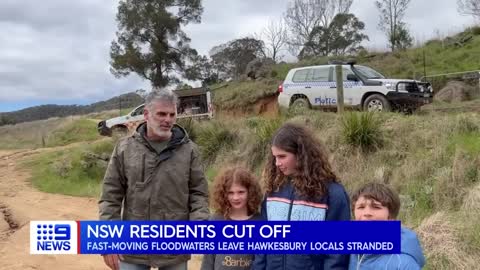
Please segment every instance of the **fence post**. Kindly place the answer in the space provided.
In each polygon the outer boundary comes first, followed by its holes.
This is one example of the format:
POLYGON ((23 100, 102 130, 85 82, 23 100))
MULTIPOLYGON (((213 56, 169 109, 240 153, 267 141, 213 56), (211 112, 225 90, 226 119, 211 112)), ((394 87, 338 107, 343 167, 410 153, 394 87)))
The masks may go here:
POLYGON ((343 69, 342 65, 336 65, 336 76, 337 96, 337 112, 341 114, 342 113, 344 112, 344 96, 343 77, 343 69))
POLYGON ((480 97, 480 70, 478 73, 478 97, 480 97))

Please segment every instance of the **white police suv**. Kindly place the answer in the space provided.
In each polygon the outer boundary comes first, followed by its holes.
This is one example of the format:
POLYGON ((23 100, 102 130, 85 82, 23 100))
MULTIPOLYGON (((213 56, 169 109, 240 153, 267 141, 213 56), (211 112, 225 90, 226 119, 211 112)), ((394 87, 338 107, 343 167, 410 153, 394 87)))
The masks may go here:
MULTIPOLYGON (((345 107, 356 107, 366 111, 389 111, 393 110, 408 111, 412 111, 425 104, 431 103, 433 96, 433 91, 430 83, 406 79, 388 79, 378 72, 369 67, 355 64, 355 61, 341 64, 343 74, 344 96, 344 103, 345 107)), ((279 95, 278 102, 281 107, 290 108, 336 108, 337 104, 336 65, 330 64, 328 65, 312 66, 296 68, 290 70, 284 81, 278 88, 279 95)))

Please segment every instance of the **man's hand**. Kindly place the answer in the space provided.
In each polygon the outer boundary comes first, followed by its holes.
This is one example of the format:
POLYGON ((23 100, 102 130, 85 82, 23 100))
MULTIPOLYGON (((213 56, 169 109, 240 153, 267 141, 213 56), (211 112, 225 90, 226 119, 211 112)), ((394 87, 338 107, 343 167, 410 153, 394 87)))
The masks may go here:
POLYGON ((110 269, 115 270, 119 270, 119 255, 115 254, 109 254, 107 255, 103 255, 103 258, 105 263, 110 269))

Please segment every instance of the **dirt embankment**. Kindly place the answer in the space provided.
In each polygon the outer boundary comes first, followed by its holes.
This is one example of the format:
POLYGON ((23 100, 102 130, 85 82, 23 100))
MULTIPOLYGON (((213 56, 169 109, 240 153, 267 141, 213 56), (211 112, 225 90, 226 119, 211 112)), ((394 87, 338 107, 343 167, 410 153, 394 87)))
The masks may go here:
POLYGON ((237 117, 255 116, 272 117, 276 117, 279 113, 279 108, 277 100, 277 95, 273 95, 275 96, 270 96, 259 99, 255 103, 250 105, 246 107, 238 108, 223 109, 216 112, 224 116, 237 117))

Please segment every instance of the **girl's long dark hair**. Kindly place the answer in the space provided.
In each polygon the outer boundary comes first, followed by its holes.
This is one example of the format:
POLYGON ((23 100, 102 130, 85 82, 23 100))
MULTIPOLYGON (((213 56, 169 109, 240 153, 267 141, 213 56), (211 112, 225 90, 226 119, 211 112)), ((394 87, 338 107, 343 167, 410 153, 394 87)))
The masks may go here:
MULTIPOLYGON (((337 182, 337 177, 333 171, 328 159, 327 151, 325 147, 320 141, 316 140, 313 134, 306 128, 297 124, 287 123, 280 128, 275 134, 270 144, 284 151, 295 154, 297 161, 297 174, 290 176, 296 191, 300 194, 309 198, 313 198, 327 194, 327 184, 330 182, 337 182)), ((275 164, 275 159, 270 151, 263 173, 264 183, 266 194, 268 194, 279 189, 286 182, 288 177, 282 174, 275 164)))

